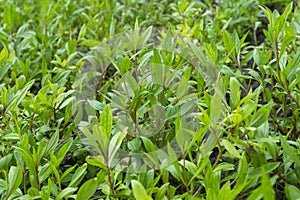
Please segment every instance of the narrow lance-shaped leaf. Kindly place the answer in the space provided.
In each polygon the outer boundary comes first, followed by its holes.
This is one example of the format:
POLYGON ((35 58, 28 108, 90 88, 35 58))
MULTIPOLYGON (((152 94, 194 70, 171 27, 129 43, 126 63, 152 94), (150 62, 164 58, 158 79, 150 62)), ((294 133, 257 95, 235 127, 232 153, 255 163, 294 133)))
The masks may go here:
POLYGON ((136 200, 150 200, 152 199, 147 193, 145 189, 141 183, 135 180, 132 180, 131 182, 132 186, 133 194, 136 200))
POLYGON ((226 150, 231 154, 238 158, 241 158, 241 156, 232 143, 227 140, 223 139, 225 140, 222 140, 222 142, 226 150))
POLYGON ((280 139, 280 140, 285 153, 286 153, 291 161, 296 162, 294 163, 300 167, 300 159, 298 154, 297 156, 297 152, 295 148, 289 145, 286 139, 281 135, 280 136, 279 135, 280 139))
POLYGON ((270 111, 269 109, 264 108, 260 108, 254 115, 252 120, 249 126, 252 127, 256 127, 256 128, 260 126, 267 121, 270 111))
POLYGON ((114 135, 110 142, 109 146, 109 150, 108 154, 109 158, 109 165, 111 165, 112 161, 115 157, 115 156, 121 145, 123 140, 125 137, 126 136, 126 132, 122 131, 123 132, 119 132, 114 135))
POLYGON ((10 171, 9 169, 8 180, 8 192, 9 196, 11 194, 18 188, 22 181, 22 170, 20 166, 16 167, 15 166, 11 166, 10 171))
POLYGON ((111 109, 109 105, 106 105, 101 113, 100 118, 100 126, 104 127, 104 128, 107 138, 110 138, 111 133, 112 129, 112 114, 111 109))
POLYGON ((83 200, 90 199, 91 196, 92 198, 92 195, 96 192, 97 186, 97 180, 93 179, 86 181, 80 188, 77 194, 77 196, 76 200, 83 200))
POLYGON ((29 90, 32 86, 34 84, 34 80, 32 80, 26 84, 22 90, 18 91, 14 98, 13 99, 9 104, 7 108, 8 111, 12 106, 18 106, 24 98, 29 90))
POLYGON ((76 170, 72 177, 70 184, 69 182, 69 187, 76 187, 84 177, 84 176, 86 173, 87 164, 86 163, 84 164, 76 170))

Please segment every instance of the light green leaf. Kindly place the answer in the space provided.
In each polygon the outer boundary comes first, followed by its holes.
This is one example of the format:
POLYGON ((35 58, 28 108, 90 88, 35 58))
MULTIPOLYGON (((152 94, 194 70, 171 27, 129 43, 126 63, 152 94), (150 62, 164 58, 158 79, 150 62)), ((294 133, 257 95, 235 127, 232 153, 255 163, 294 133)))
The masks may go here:
POLYGON ((91 107, 95 109, 96 110, 100 111, 104 109, 105 105, 105 104, 100 102, 96 100, 92 100, 88 99, 87 101, 91 107))
POLYGON ((62 103, 59 107, 59 109, 62 109, 71 103, 76 99, 75 96, 72 96, 70 97, 62 102, 62 103))
POLYGON ((109 159, 109 165, 111 164, 113 159, 114 159, 116 154, 119 149, 121 144, 122 144, 122 142, 126 135, 127 135, 125 131, 121 131, 123 132, 119 132, 114 135, 110 142, 109 147, 108 157, 109 159))
POLYGON ((68 187, 66 188, 60 192, 56 198, 54 199, 57 200, 62 200, 63 198, 68 196, 69 195, 73 194, 77 189, 77 188, 68 187))
POLYGON ((241 156, 234 146, 235 145, 230 144, 232 143, 227 140, 223 139, 222 142, 222 143, 227 151, 231 154, 238 158, 241 158, 241 156))
POLYGON ((11 159, 12 161, 13 154, 11 153, 1 158, 0 159, 0 169, 5 169, 9 167, 10 165, 11 159))
POLYGON ((300 167, 300 162, 299 155, 297 155, 297 152, 295 148, 289 145, 286 139, 281 135, 280 136, 279 135, 280 139, 280 140, 285 153, 287 154, 291 161, 295 162, 296 165, 300 167))
POLYGON ((244 120, 245 119, 253 112, 256 107, 256 103, 252 100, 247 100, 249 101, 246 101, 244 105, 241 108, 242 119, 244 120))
POLYGON ((70 148, 73 142, 72 138, 71 140, 70 140, 63 145, 59 150, 57 155, 58 163, 59 161, 58 165, 61 163, 64 158, 66 154, 70 148))
POLYGON ((35 164, 31 153, 28 149, 17 147, 16 148, 16 149, 22 156, 23 161, 27 164, 26 165, 29 169, 31 173, 35 174, 35 164))
POLYGON ((299 200, 300 198, 300 189, 299 189, 293 185, 287 184, 285 186, 284 192, 285 190, 285 194, 288 200, 299 200))
POLYGON ((96 192, 97 186, 98 185, 97 180, 93 179, 89 179, 91 180, 86 181, 80 188, 77 194, 77 196, 76 200, 86 200, 91 198, 89 197, 93 197, 91 196, 96 192))
POLYGON ((108 154, 109 140, 106 135, 106 133, 104 127, 95 125, 94 127, 93 125, 93 135, 88 137, 88 138, 95 148, 98 148, 96 149, 100 151, 98 152, 106 158, 108 157, 108 154), (96 143, 95 141, 96 138, 96 143))
POLYGON ((233 57, 235 57, 235 55, 234 48, 235 50, 235 45, 229 33, 225 30, 223 30, 222 38, 225 48, 228 53, 229 54, 234 53, 233 57))
POLYGON ((11 102, 9 104, 7 108, 8 111, 12 106, 16 106, 15 107, 19 105, 26 95, 27 93, 34 83, 34 80, 32 80, 26 84, 23 89, 18 91, 11 102))
POLYGON ((141 183, 135 180, 132 180, 131 182, 132 186, 133 194, 136 200, 152 200, 152 199, 147 193, 145 189, 141 183))
POLYGON ((131 65, 131 62, 128 56, 127 56, 124 58, 123 59, 120 65, 120 71, 121 75, 127 74, 126 73, 129 69, 131 65))
POLYGON ((111 109, 109 105, 106 105, 101 113, 100 118, 100 126, 104 127, 104 128, 106 134, 106 136, 109 140, 112 130, 112 123, 113 119, 112 118, 112 114, 111 109))
POLYGON ((103 156, 98 156, 94 157, 88 157, 86 158, 86 162, 91 165, 100 167, 101 168, 107 170, 107 165, 106 167, 105 161, 103 156))
POLYGON ((238 104, 240 100, 240 84, 238 80, 236 78, 232 77, 230 79, 230 98, 231 106, 234 110, 238 104))
POLYGON ((86 163, 84 164, 76 170, 74 174, 73 175, 68 187, 76 187, 84 177, 84 176, 86 173, 87 164, 86 163))
POLYGON ((210 119, 211 125, 212 127, 216 127, 218 126, 218 122, 221 116, 222 111, 224 106, 223 107, 222 101, 218 94, 214 94, 211 100, 210 107, 210 119))
POLYGON ((14 193, 17 188, 18 188, 22 181, 22 170, 20 166, 14 167, 16 166, 11 166, 8 174, 8 193, 9 195, 14 193))
POLYGON ((254 127, 256 128, 260 126, 267 121, 269 116, 270 110, 265 108, 260 108, 254 115, 252 120, 249 126, 250 127, 254 127))
POLYGON ((0 179, 0 189, 5 191, 6 189, 7 191, 8 186, 6 182, 7 181, 5 181, 2 179, 0 179))

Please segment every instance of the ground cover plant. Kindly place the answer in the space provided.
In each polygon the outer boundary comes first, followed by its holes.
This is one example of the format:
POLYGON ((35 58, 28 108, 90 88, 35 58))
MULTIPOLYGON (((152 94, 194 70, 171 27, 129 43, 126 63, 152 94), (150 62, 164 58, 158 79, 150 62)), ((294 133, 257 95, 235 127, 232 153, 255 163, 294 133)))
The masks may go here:
POLYGON ((66 0, 51 1, 45 0, 1 1, 0 12, 0 199, 79 199, 142 199, 285 199, 292 200, 300 198, 300 42, 300 9, 297 1, 239 0, 205 1, 169 0, 158 1, 132 0, 118 1, 76 0, 72 1, 66 0))

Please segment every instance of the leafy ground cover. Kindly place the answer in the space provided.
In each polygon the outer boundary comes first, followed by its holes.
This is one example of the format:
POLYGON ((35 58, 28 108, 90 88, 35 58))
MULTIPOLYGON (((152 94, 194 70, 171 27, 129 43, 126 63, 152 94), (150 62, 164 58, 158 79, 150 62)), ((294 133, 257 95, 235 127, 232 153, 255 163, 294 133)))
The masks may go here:
POLYGON ((206 1, 166 0, 161 1, 129 0, 124 1, 70 0, 49 1, 45 0, 1 1, 0 53, 0 199, 147 199, 285 199, 292 200, 300 198, 300 52, 299 47, 300 25, 300 13, 297 1, 240 0, 206 1))

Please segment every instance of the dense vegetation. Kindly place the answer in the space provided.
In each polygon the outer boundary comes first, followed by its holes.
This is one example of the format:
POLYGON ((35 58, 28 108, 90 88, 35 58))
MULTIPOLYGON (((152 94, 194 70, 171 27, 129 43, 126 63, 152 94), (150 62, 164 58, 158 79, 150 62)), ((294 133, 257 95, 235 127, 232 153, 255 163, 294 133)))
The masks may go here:
POLYGON ((87 0, 60 0, 54 1, 42 0, 1 1, 0 8, 0 173, 0 199, 79 199, 158 199, 283 199, 294 200, 300 197, 300 12, 298 2, 258 0, 188 1, 159 0, 149 1, 143 0, 109 1, 87 0))

